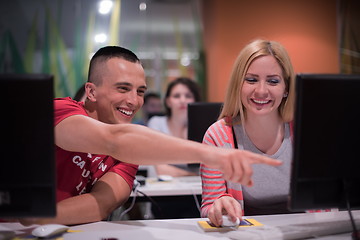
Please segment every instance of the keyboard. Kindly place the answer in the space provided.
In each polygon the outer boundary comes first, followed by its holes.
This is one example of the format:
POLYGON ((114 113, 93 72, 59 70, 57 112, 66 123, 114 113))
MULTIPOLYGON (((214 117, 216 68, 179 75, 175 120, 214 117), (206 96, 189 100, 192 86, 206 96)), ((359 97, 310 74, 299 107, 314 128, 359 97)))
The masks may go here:
MULTIPOLYGON (((268 226, 258 227, 242 228, 235 231, 230 232, 226 233, 226 236, 232 239, 247 239, 251 240, 272 239, 295 240, 338 234, 347 233, 351 233, 353 229, 351 223, 349 219, 341 219, 336 221, 326 221, 307 223, 292 224, 274 227, 268 226)), ((355 222, 358 230, 360 227, 360 219, 357 219, 355 222)))
MULTIPOLYGON (((285 240, 301 239, 305 238, 322 236, 352 232, 352 226, 350 220, 329 221, 301 224, 297 224, 281 226, 277 227, 282 233, 284 237, 282 238, 285 240)), ((356 224, 358 230, 360 225, 360 220, 357 220, 356 224)))
MULTIPOLYGON (((349 233, 353 231, 350 219, 341 219, 337 221, 329 221, 309 223, 287 225, 276 227, 281 231, 283 235, 285 240, 298 239, 313 237, 323 236, 337 234, 345 233, 349 233)), ((358 230, 360 226, 360 219, 357 219, 355 223, 358 230)))

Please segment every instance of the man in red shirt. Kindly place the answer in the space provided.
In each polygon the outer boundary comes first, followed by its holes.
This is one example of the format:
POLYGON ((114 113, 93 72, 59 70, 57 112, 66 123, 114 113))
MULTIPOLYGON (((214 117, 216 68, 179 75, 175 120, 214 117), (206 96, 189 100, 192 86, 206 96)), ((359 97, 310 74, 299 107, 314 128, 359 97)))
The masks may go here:
POLYGON ((115 209, 126 201, 130 194, 137 169, 137 164, 148 165, 170 163, 204 163, 222 171, 225 179, 251 186, 251 164, 256 163, 279 165, 280 162, 249 152, 231 149, 221 149, 169 136, 140 125, 130 124, 133 117, 143 104, 143 99, 147 86, 145 80, 144 70, 137 56, 132 52, 124 48, 113 46, 109 46, 100 49, 93 57, 90 63, 88 81, 85 85, 86 98, 85 102, 77 102, 69 98, 55 99, 55 135, 57 178, 57 214, 56 218, 36 219, 21 219, 24 226, 32 223, 43 224, 47 223, 78 224, 103 220, 115 209))

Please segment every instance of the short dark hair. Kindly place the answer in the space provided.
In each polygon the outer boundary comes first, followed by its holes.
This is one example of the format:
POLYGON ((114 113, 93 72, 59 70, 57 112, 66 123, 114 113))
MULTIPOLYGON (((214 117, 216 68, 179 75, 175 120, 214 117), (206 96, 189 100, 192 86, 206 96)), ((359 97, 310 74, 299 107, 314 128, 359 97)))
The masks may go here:
POLYGON ((193 94, 195 102, 197 102, 201 101, 200 87, 199 86, 195 81, 189 78, 185 77, 180 77, 178 78, 177 78, 171 82, 168 85, 164 100, 164 103, 166 114, 169 118, 170 117, 172 113, 171 114, 171 109, 167 106, 166 101, 167 98, 169 97, 172 90, 176 85, 181 84, 182 84, 189 88, 190 92, 193 94))
POLYGON ((85 94, 85 83, 81 85, 78 89, 74 96, 73 100, 80 101, 85 94))
POLYGON ((155 92, 147 92, 144 97, 144 105, 147 103, 148 99, 152 98, 161 99, 160 94, 159 94, 155 92))
POLYGON ((88 76, 88 81, 90 82, 94 82, 94 79, 91 78, 94 73, 93 72, 95 68, 95 66, 99 63, 107 61, 108 59, 115 58, 121 58, 127 61, 135 63, 141 63, 137 55, 130 50, 119 46, 106 46, 101 48, 93 55, 93 56, 90 61, 88 76))

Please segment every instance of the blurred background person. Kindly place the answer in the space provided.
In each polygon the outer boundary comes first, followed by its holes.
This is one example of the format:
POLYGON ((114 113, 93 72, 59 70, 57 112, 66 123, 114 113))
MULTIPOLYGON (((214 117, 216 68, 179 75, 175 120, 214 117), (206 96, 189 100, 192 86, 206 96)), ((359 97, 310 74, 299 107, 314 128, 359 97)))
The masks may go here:
MULTIPOLYGON (((184 139, 187 139, 188 124, 188 112, 187 108, 189 103, 198 102, 201 100, 200 89, 197 83, 192 79, 184 77, 181 77, 174 80, 168 84, 164 99, 165 116, 154 116, 148 120, 148 127, 173 136, 184 139)), ((199 217, 200 213, 197 206, 201 200, 200 197, 186 196, 178 196, 177 198, 170 201, 158 201, 156 206, 152 205, 151 209, 153 216, 157 219, 188 218, 199 217)), ((164 179, 164 174, 171 177, 166 179, 171 180, 172 177, 195 176, 199 175, 199 165, 177 164, 164 164, 160 165, 154 165, 155 173, 159 179, 164 179)))
MULTIPOLYGON (((184 139, 187 139, 188 123, 187 107, 189 103, 198 102, 201 100, 200 89, 197 83, 193 80, 189 78, 181 77, 170 82, 167 88, 164 100, 165 112, 165 116, 155 116, 151 118, 148 123, 148 127, 173 136, 184 139)), ((157 175, 169 175, 173 177, 199 175, 199 169, 190 167, 186 164, 178 164, 174 165, 156 165, 155 167, 157 175)))
POLYGON ((133 122, 136 124, 147 125, 149 119, 154 116, 162 116, 164 115, 163 106, 161 100, 160 94, 159 94, 155 92, 147 92, 144 97, 144 103, 141 109, 140 116, 141 117, 133 122))
POLYGON ((73 99, 76 101, 81 102, 85 102, 86 97, 85 90, 85 83, 81 85, 75 94, 73 99))

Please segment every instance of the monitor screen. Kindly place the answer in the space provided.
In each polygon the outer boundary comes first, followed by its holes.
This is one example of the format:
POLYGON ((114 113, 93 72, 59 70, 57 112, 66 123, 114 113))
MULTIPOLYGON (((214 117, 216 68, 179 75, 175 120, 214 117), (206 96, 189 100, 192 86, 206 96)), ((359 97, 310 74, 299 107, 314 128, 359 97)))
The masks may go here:
POLYGON ((360 161, 358 148, 360 141, 360 75, 320 74, 298 74, 296 78, 296 106, 294 122, 294 143, 293 160, 291 174, 290 209, 295 211, 302 210, 333 208, 345 208, 347 198, 351 208, 356 209, 360 208, 360 161))
POLYGON ((215 122, 216 122, 220 114, 222 106, 222 103, 212 102, 214 103, 206 102, 197 102, 188 104, 188 139, 193 141, 202 142, 205 133, 210 126, 215 122))
MULTIPOLYGON (((223 104, 216 102, 196 102, 188 104, 188 139, 201 143, 206 132, 209 127, 215 122, 216 122, 220 114, 221 110, 223 104)), ((191 168, 198 169, 201 164, 187 164, 191 168)))
POLYGON ((1 165, 0 170, 0 217, 4 218, 9 217, 46 217, 55 216, 56 211, 55 180, 54 132, 53 105, 53 77, 48 75, 26 74, 18 75, 0 74, 0 108, 2 113, 0 119, 0 129, 2 140, 0 146, 1 165))

